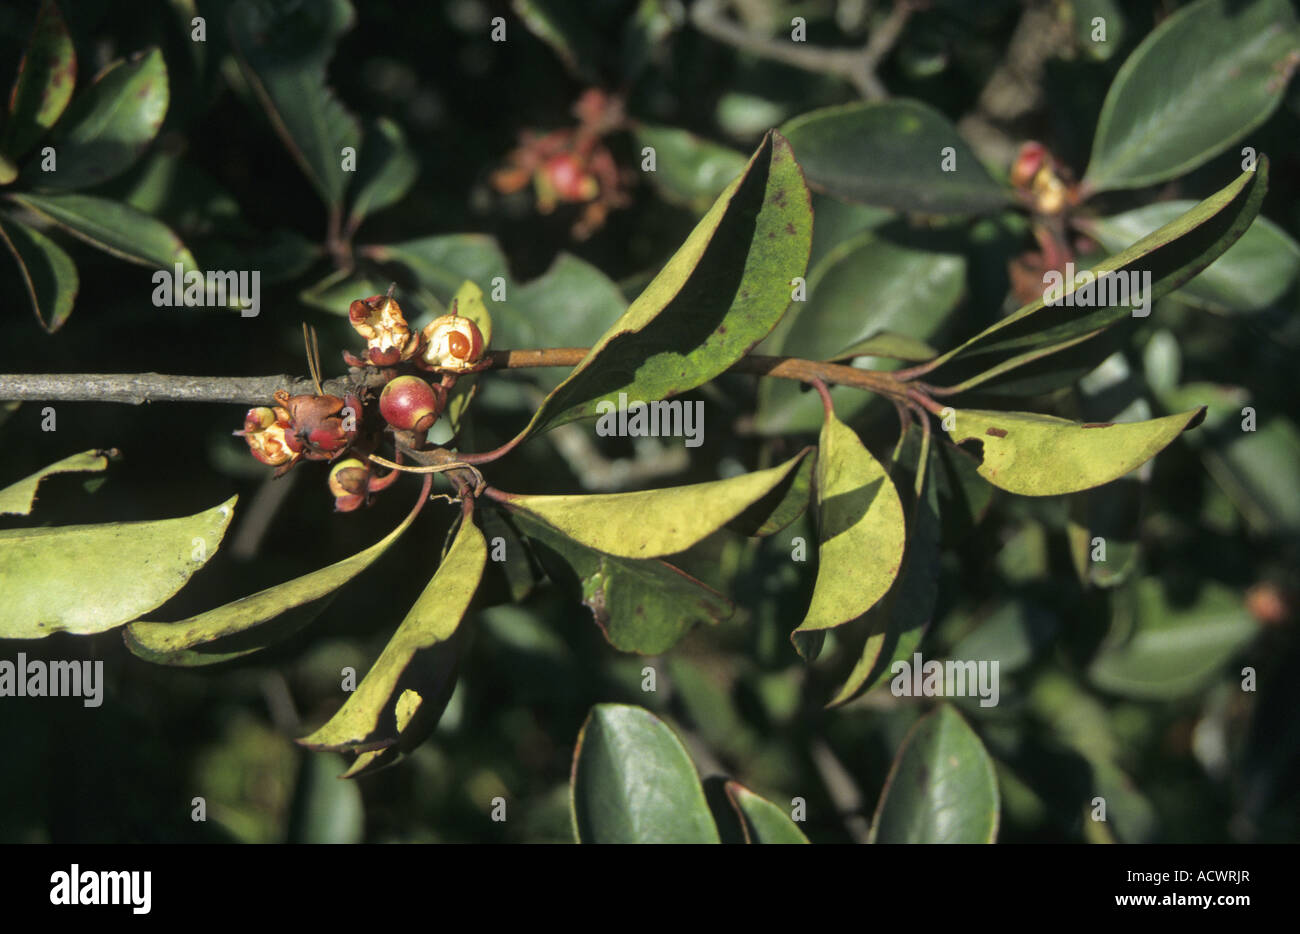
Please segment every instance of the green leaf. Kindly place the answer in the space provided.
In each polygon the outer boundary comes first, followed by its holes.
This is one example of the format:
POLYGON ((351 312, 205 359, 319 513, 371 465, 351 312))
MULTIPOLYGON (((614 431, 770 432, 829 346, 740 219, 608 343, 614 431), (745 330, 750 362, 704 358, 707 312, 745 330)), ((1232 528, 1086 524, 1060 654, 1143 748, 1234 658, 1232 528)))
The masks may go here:
POLYGON ((791 144, 812 188, 847 200, 916 213, 941 214, 974 214, 995 212, 1011 203, 1011 191, 992 178, 946 117, 921 101, 899 99, 885 102, 856 103, 825 108, 796 117, 780 128, 791 144), (946 148, 951 146, 954 170, 944 171, 946 148))
POLYGON ((570 798, 575 840, 584 843, 717 843, 720 839, 692 761, 676 735, 663 722, 641 707, 617 704, 598 704, 593 708, 579 734, 574 755, 570 798))
POLYGON ((0 216, 0 236, 16 260, 38 322, 47 333, 54 333, 65 323, 71 312, 79 287, 79 278, 75 264, 62 248, 38 231, 9 217, 7 227, 0 216))
POLYGON ((643 124, 636 128, 637 151, 649 146, 655 150, 655 171, 647 174, 666 199, 704 212, 714 200, 746 167, 746 159, 741 153, 701 138, 685 130, 657 125, 643 124))
POLYGON ((379 117, 365 135, 358 163, 356 180, 348 226, 354 232, 365 217, 400 201, 414 183, 419 171, 418 161, 407 144, 400 126, 386 117, 379 117))
POLYGON ((808 839, 783 809, 735 781, 728 781, 725 786, 726 794, 740 818, 746 843, 773 844, 808 844, 808 839))
POLYGON ((279 0, 270 4, 239 0, 230 11, 231 36, 246 78, 284 144, 329 208, 340 209, 351 174, 342 168, 342 149, 350 146, 355 153, 360 143, 360 128, 355 118, 343 107, 326 84, 326 67, 340 36, 351 28, 356 17, 348 0, 327 0, 319 3, 303 4, 279 0))
POLYGON ((28 515, 33 507, 40 482, 46 477, 54 474, 73 472, 94 472, 103 471, 108 465, 108 452, 93 449, 67 457, 50 465, 23 479, 0 490, 0 515, 28 515))
POLYGON ((905 542, 905 519, 897 491, 884 468, 863 445, 856 434, 828 411, 820 438, 815 477, 819 541, 817 578, 808 612, 792 636, 798 646, 797 635, 839 626, 865 614, 890 588, 901 567, 905 542))
POLYGON ((0 603, 0 638, 31 639, 45 637, 55 632, 93 634, 120 626, 155 608, 174 595, 217 550, 231 518, 237 497, 193 516, 162 520, 0 531, 0 578, 6 582, 5 600, 0 603))
POLYGON ((753 156, 745 173, 731 184, 659 274, 559 387, 549 395, 524 431, 524 435, 599 414, 598 403, 617 402, 620 392, 633 400, 650 402, 684 392, 715 378, 768 334, 790 303, 793 278, 804 273, 809 252, 812 220, 807 189, 787 143, 779 134, 769 133, 753 156))
POLYGON ((15 201, 45 217, 64 229, 93 246, 121 259, 170 271, 179 262, 186 271, 197 267, 195 260, 178 236, 165 225, 125 204, 97 197, 77 194, 25 194, 11 196, 15 201))
MULTIPOLYGON (((931 622, 937 598, 941 531, 939 492, 936 471, 937 452, 930 452, 928 466, 917 465, 926 471, 922 491, 913 504, 902 568, 897 579, 884 599, 869 610, 863 620, 865 636, 853 667, 827 707, 841 705, 867 690, 892 669, 894 661, 911 658, 931 622)), ((912 441, 921 431, 912 426, 907 439, 912 441)))
MULTIPOLYGON (((961 299, 965 289, 966 263, 960 255, 898 246, 869 230, 853 236, 829 252, 807 278, 807 301, 795 303, 761 351, 814 360, 842 359, 848 353, 856 356, 855 347, 878 337, 884 331, 894 331, 920 342, 937 333, 961 299)), ((764 379, 759 385, 757 421, 760 431, 773 434, 817 430, 823 417, 819 397, 790 380, 764 379)), ((868 403, 870 396, 849 386, 832 389, 837 411, 845 419, 868 403)))
POLYGON ((354 783, 338 782, 335 777, 343 763, 339 756, 327 753, 303 755, 298 773, 287 835, 288 842, 325 844, 360 843, 364 840, 365 821, 364 804, 360 789, 354 783))
POLYGON ((369 751, 394 745, 405 735, 430 694, 429 668, 436 648, 454 635, 479 585, 487 555, 486 542, 471 518, 462 521, 451 547, 436 572, 357 689, 330 720, 298 743, 316 749, 369 751))
POLYGON ((515 512, 528 514, 586 546, 611 555, 633 558, 651 558, 683 551, 724 526, 787 479, 807 453, 806 449, 781 465, 727 479, 661 489, 625 493, 578 495, 533 495, 505 494, 504 502, 515 512), (647 517, 656 517, 657 521, 647 521, 647 517))
POLYGON ((1183 432, 1199 425, 1206 411, 1203 407, 1153 420, 1125 423, 1079 423, 1051 416, 1028 413, 957 409, 952 415, 951 441, 958 444, 975 439, 981 442, 983 454, 978 473, 992 484, 1009 492, 1030 496, 1043 496, 1077 492, 1111 482, 1147 462, 1183 432))
MULTIPOLYGON (((18 67, 18 74, 8 102, 8 115, 0 141, 0 153, 15 161, 46 131, 55 125, 71 98, 76 80, 76 59, 75 50, 58 6, 51 0, 42 0, 36 16, 33 32, 18 67)), ((4 184, 13 181, 11 177, 0 180, 4 184)))
POLYGON ((214 664, 256 652, 298 631, 323 611, 337 590, 374 563, 408 528, 419 511, 414 508, 401 524, 377 543, 354 555, 321 569, 178 622, 141 621, 133 624, 123 632, 127 647, 137 656, 155 663, 179 666, 193 666, 214 664), (258 628, 273 620, 275 625, 263 629, 258 628))
POLYGON ((1104 690, 1131 698, 1168 700, 1200 691, 1258 633, 1258 625, 1243 605, 1240 594, 1220 584, 1204 583, 1194 604, 1186 608, 1175 607, 1166 599, 1159 581, 1153 578, 1137 579, 1137 610, 1131 631, 1105 644, 1088 669, 1091 682, 1104 690))
POLYGON ((1116 301, 1100 306, 1066 303, 1075 301, 1073 283, 1064 283, 1065 295, 1051 306, 1041 297, 942 355, 927 367, 926 383, 949 386, 956 392, 982 386, 1010 391, 995 381, 1016 369, 1015 380, 1039 380, 1022 391, 1037 393, 1068 384, 1104 360, 1128 331, 1125 327, 1116 328, 1111 341, 1093 341, 1087 346, 1089 357, 1065 364, 1060 352, 1090 340, 1125 319, 1133 323, 1132 307, 1146 302, 1148 311, 1157 300, 1191 280, 1238 241, 1256 217, 1267 186, 1268 161, 1261 157, 1255 172, 1247 172, 1185 214, 1117 254, 1097 263, 1089 270, 1095 278, 1112 271, 1131 285, 1137 275, 1143 302, 1135 302, 1132 289, 1127 303, 1116 301), (1145 278, 1149 273, 1150 289, 1146 288, 1145 278))
MULTIPOLYGON (((1242 236, 1217 259, 1175 293, 1176 297, 1216 311, 1233 312, 1258 311, 1271 305, 1285 294, 1300 271, 1300 246, 1281 228, 1265 217, 1256 218, 1242 236)), ((1118 250, 1196 207, 1192 201, 1169 201, 1146 206, 1116 216, 1083 222, 1080 227, 1109 250, 1118 250)))
POLYGON ((836 362, 862 357, 873 356, 905 361, 923 361, 938 356, 938 351, 923 341, 907 335, 892 331, 880 331, 862 340, 831 356, 829 361, 836 362))
POLYGON ((1199 0, 1169 17, 1143 41, 1124 63, 1111 86, 1100 115, 1083 189, 1093 192, 1150 185, 1182 175, 1220 153, 1268 118, 1282 98, 1293 64, 1288 58, 1300 50, 1295 14, 1287 0, 1199 0))
POLYGON ((531 540, 540 560, 554 580, 563 581, 571 574, 583 603, 591 610, 594 620, 612 646, 619 650, 653 656, 669 650, 695 623, 715 624, 731 616, 735 609, 727 598, 664 560, 619 558, 585 547, 539 521, 519 513, 513 518, 521 531, 531 540))
POLYGON ((873 820, 870 842, 891 843, 993 843, 997 835, 1000 812, 999 794, 992 761, 977 735, 951 706, 943 704, 919 721, 907 735, 891 768, 873 820))
POLYGON ((82 91, 57 126, 52 139, 57 158, 56 171, 44 172, 39 163, 32 163, 23 175, 27 182, 38 187, 77 189, 96 185, 123 172, 133 164, 158 133, 166 115, 169 103, 168 75, 161 51, 154 47, 129 61, 118 61, 108 66, 87 89, 82 91))
POLYGON ((597 81, 599 77, 595 64, 598 57, 599 40, 591 29, 589 11, 583 11, 570 4, 548 0, 512 0, 511 7, 530 32, 550 46, 570 73, 588 83, 597 81))

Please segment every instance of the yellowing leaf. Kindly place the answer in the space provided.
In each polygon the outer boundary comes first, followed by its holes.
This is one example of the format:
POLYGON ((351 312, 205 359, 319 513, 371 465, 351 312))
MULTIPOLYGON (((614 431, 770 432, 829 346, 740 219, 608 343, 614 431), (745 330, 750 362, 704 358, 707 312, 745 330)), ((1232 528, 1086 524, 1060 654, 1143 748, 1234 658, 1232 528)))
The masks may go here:
MULTIPOLYGON (((358 688, 326 724, 298 742, 307 747, 336 750, 374 751, 394 745, 421 722, 431 730, 442 707, 430 702, 430 695, 449 680, 449 674, 437 649, 453 636, 477 589, 486 562, 487 550, 483 535, 470 519, 463 521, 444 560, 358 688), (436 708, 435 717, 424 716, 436 708)), ((423 741, 427 732, 412 740, 423 741)))
POLYGON ((821 432, 815 477, 819 525, 819 566, 813 594, 807 614, 794 633, 802 633, 835 627, 861 616, 886 594, 900 570, 905 545, 905 519, 897 492, 885 469, 862 444, 857 435, 829 412, 821 432))
POLYGON ((507 506, 525 512, 584 545, 611 555, 633 558, 650 558, 682 551, 718 530, 778 486, 806 455, 806 449, 781 465, 727 479, 663 489, 613 494, 577 495, 509 495, 507 506))
POLYGON ((59 631, 85 635, 102 632, 132 620, 162 604, 183 587, 192 575, 216 552, 232 516, 236 496, 221 504, 196 515, 162 520, 0 531, 0 580, 4 580, 4 600, 0 602, 0 638, 34 639, 59 631))
POLYGON ((92 449, 60 460, 15 483, 0 490, 0 515, 26 515, 30 513, 35 501, 38 486, 44 478, 53 474, 71 472, 96 472, 104 470, 108 463, 108 459, 102 451, 92 449))
POLYGON ((1184 431, 1199 425, 1206 409, 1202 408, 1142 422, 1082 424, 1050 416, 1027 413, 974 410, 956 411, 950 436, 956 444, 976 439, 982 444, 983 458, 977 472, 995 486, 1020 495, 1042 496, 1076 492, 1111 482, 1146 462, 1184 431))

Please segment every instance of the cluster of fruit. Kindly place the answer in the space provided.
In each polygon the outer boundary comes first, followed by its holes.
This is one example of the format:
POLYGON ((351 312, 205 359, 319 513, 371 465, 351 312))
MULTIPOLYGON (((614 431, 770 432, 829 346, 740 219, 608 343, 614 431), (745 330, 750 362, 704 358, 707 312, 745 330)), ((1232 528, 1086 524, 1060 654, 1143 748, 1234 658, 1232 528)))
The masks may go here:
POLYGON ((368 411, 366 403, 374 401, 370 390, 346 393, 345 399, 322 391, 317 373, 317 392, 293 396, 283 389, 274 393, 275 406, 249 409, 242 430, 234 433, 244 438, 256 459, 275 468, 280 477, 302 459, 336 461, 328 480, 337 511, 351 511, 369 503, 371 496, 392 483, 398 470, 379 477, 372 471, 370 458, 387 432, 396 435, 396 463, 401 462, 401 448, 418 449, 425 446, 424 436, 444 411, 449 393, 459 375, 481 368, 485 349, 482 333, 472 319, 459 316, 454 302, 450 314, 439 316, 418 332, 411 330, 398 303, 388 294, 354 301, 348 313, 352 325, 368 344, 362 357, 345 351, 344 359, 352 367, 368 367, 381 376, 382 390, 368 411), (432 383, 418 375, 397 371, 403 363, 440 376, 440 382, 432 383), (376 409, 383 424, 372 417, 376 409), (339 461, 346 452, 355 455, 339 461))

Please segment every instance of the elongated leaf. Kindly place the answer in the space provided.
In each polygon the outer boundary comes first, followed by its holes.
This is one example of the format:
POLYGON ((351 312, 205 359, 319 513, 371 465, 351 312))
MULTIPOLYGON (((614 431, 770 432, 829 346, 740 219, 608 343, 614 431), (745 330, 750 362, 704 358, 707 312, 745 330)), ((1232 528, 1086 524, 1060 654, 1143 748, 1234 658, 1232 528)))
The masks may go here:
POLYGON ((355 15, 347 0, 332 0, 308 5, 288 2, 258 3, 242 0, 231 7, 231 34, 246 77, 282 141, 327 205, 339 209, 351 176, 342 165, 343 148, 359 149, 361 127, 326 85, 326 66, 340 36, 353 26, 355 15))
POLYGON ((995 212, 1011 202, 1011 190, 993 180, 947 118, 920 100, 894 100, 834 106, 806 113, 784 124, 781 131, 789 140, 812 188, 844 199, 904 211, 938 214, 969 214, 995 212))
POLYGON ((728 187, 669 262, 619 320, 595 344, 588 355, 547 398, 522 434, 529 434, 567 422, 597 415, 600 401, 617 402, 620 391, 633 400, 654 401, 689 390, 719 375, 769 333, 791 301, 792 278, 804 274, 810 247, 811 213, 807 189, 786 140, 778 134, 768 133, 750 161, 745 173, 728 187))
POLYGON ((57 171, 45 172, 38 162, 33 162, 24 174, 28 183, 41 187, 76 189, 96 185, 123 172, 133 164, 158 133, 169 106, 169 87, 167 69, 160 50, 155 47, 129 61, 118 61, 104 70, 89 87, 82 91, 57 126, 53 138, 57 159, 57 171))
POLYGON ((563 582, 571 574, 582 601, 611 645, 621 651, 655 656, 668 650, 696 623, 715 624, 731 616, 735 608, 726 597, 667 562, 657 559, 632 559, 608 555, 582 545, 540 521, 521 513, 513 516, 522 533, 532 541, 543 565, 553 579, 563 582))
MULTIPOLYGON (((1064 385, 1103 361, 1115 348, 1108 342, 1094 340, 1104 330, 1132 316, 1133 307, 1145 304, 1148 311, 1158 299, 1186 283, 1220 256, 1240 238, 1257 216, 1267 185, 1268 160, 1261 158, 1255 172, 1247 172, 1176 220, 1151 233, 1127 249, 1092 266, 1090 273, 1099 280, 1103 273, 1115 273, 1107 281, 1105 306, 1094 304, 1100 298, 1094 283, 1089 306, 1075 296, 1083 272, 1076 273, 1076 283, 1064 283, 1062 299, 1051 305, 1045 303, 1046 294, 939 357, 928 370, 926 382, 963 389, 997 385, 996 380, 1019 368, 1016 378, 1045 375, 1049 378, 1030 391, 1043 392, 1053 388, 1050 376, 1064 367, 1052 356, 1087 340, 1092 358, 1073 362, 1064 385), (1130 286, 1128 296, 1110 294, 1121 279, 1130 286)), ((1126 328, 1117 328, 1116 341, 1124 335, 1126 328)))
POLYGON ((1266 120, 1281 100, 1300 43, 1295 14, 1287 0, 1198 0, 1167 19, 1126 59, 1109 90, 1098 122, 1090 163, 1082 183, 1087 190, 1100 191, 1149 185, 1184 174, 1219 153, 1266 120))
POLYGON ((65 323, 71 312, 79 287, 79 279, 76 266, 64 250, 42 233, 12 218, 0 219, 0 236, 16 260, 38 322, 49 333, 54 333, 65 323))
POLYGON ((730 781, 725 784, 726 794, 740 818, 746 843, 773 844, 808 844, 808 840, 798 826, 779 806, 756 794, 738 782, 730 781))
POLYGON ((828 411, 820 438, 815 476, 819 540, 817 577, 810 606, 794 635, 836 627, 861 616, 886 594, 899 572, 904 555, 905 523, 901 501, 886 471, 848 427, 828 411))
POLYGON ((163 520, 0 531, 0 579, 5 580, 5 599, 0 602, 0 638, 35 639, 57 632, 84 634, 103 632, 130 621, 166 602, 217 551, 233 513, 236 496, 221 504, 196 515, 163 520))
POLYGON ((326 724, 297 742, 310 748, 365 751, 386 747, 396 743, 423 704, 428 687, 425 669, 432 649, 452 638, 479 585, 488 553, 483 535, 470 518, 462 522, 451 547, 436 572, 355 692, 326 724))
POLYGON ((592 30, 590 12, 556 0, 512 0, 511 8, 531 33, 551 47, 569 71, 581 80, 590 83, 597 81, 599 76, 596 65, 600 51, 600 41, 592 30))
POLYGON ((841 361, 866 356, 874 356, 906 361, 923 361, 938 356, 938 351, 923 341, 907 335, 892 331, 880 331, 832 355, 829 359, 833 361, 841 361))
POLYGON ((953 415, 951 437, 955 444, 976 439, 982 443, 983 457, 978 472, 993 485, 1020 495, 1036 496, 1055 495, 1093 488, 1123 476, 1155 456, 1184 431, 1196 427, 1205 415, 1204 406, 1190 411, 1142 422, 1085 424, 1032 413, 959 410, 953 415))
MULTIPOLYGON (((1240 312, 1261 310, 1274 303, 1290 288, 1300 270, 1300 247, 1283 229, 1261 215, 1228 250, 1175 293, 1176 297, 1217 311, 1240 312)), ((1196 206, 1192 201, 1169 201, 1143 207, 1116 216, 1085 222, 1082 227, 1108 250, 1119 250, 1196 206)))
POLYGON ((34 505, 39 484, 46 477, 57 473, 103 471, 108 465, 108 452, 92 449, 60 460, 15 483, 0 490, 0 515, 29 515, 34 505))
POLYGON ((419 164, 407 143, 400 126, 387 118, 379 117, 366 135, 360 156, 349 222, 354 231, 365 217, 400 201, 418 176, 419 164))
POLYGON ((298 631, 322 611, 337 590, 374 563, 407 529, 418 513, 414 508, 401 524, 377 543, 358 553, 326 567, 187 619, 175 622, 140 621, 123 631, 127 647, 137 656, 156 663, 179 666, 192 666, 214 664, 253 653, 298 631), (272 627, 259 628, 274 621, 272 627))
POLYGON ((655 171, 648 176, 668 199, 703 211, 746 168, 746 158, 740 153, 677 128, 642 124, 636 131, 638 151, 650 146, 655 152, 655 171))
MULTIPOLYGON (((18 74, 8 102, 8 115, 0 141, 0 151, 11 160, 16 160, 46 131, 55 125, 72 96, 76 75, 76 56, 74 47, 57 4, 50 0, 42 0, 31 37, 18 67, 18 74)), ((4 178, 0 182, 6 184, 13 178, 4 178)))
POLYGON ((782 483, 800 463, 807 449, 780 465, 727 479, 663 489, 625 493, 580 495, 508 495, 505 501, 510 508, 541 520, 584 545, 611 555, 634 558, 650 558, 682 551, 721 528, 782 483), (646 521, 653 516, 660 521, 646 521))
MULTIPOLYGON (((862 622, 866 631, 857 659, 845 680, 827 706, 841 705, 872 687, 880 678, 890 672, 895 661, 912 657, 930 624, 937 598, 937 582, 940 558, 941 520, 936 465, 937 453, 931 451, 928 466, 918 464, 918 468, 927 470, 922 489, 913 504, 902 568, 897 579, 884 599, 869 610, 862 622)), ((914 426, 909 432, 909 440, 920 432, 914 426)))
POLYGON ((1105 645, 1089 667, 1090 679, 1100 688, 1123 696, 1145 699, 1166 699, 1185 696, 1203 688, 1258 631, 1258 625, 1242 603, 1240 596, 1222 585, 1207 583, 1193 606, 1183 609, 1169 605, 1157 580, 1148 578, 1137 581, 1137 610, 1134 630, 1125 637, 1105 645))
POLYGON ((720 839, 692 761, 676 735, 664 723, 643 708, 618 704, 598 704, 593 708, 579 734, 574 755, 570 797, 575 840, 585 843, 717 843, 720 839))
POLYGON ((61 227, 93 246, 119 258, 144 265, 170 270, 180 262, 186 271, 197 266, 193 257, 177 235, 164 224, 123 203, 81 194, 25 194, 12 196, 14 200, 49 219, 61 227))
POLYGON ((996 837, 1000 813, 1000 800, 992 761, 979 738, 953 708, 944 703, 917 723, 905 739, 889 773, 872 824, 871 841, 883 843, 993 843, 996 837))
MULTIPOLYGON (((806 359, 825 360, 843 357, 845 351, 884 331, 896 331, 921 342, 938 332, 963 295, 966 275, 965 259, 959 255, 896 245, 869 230, 853 236, 829 252, 808 277, 806 302, 795 302, 761 351, 806 359)), ((760 383, 757 420, 760 430, 769 433, 817 430, 823 417, 819 396, 788 380, 766 379, 760 383)), ((844 420, 867 404, 870 397, 851 387, 838 387, 831 392, 838 412, 844 420)))

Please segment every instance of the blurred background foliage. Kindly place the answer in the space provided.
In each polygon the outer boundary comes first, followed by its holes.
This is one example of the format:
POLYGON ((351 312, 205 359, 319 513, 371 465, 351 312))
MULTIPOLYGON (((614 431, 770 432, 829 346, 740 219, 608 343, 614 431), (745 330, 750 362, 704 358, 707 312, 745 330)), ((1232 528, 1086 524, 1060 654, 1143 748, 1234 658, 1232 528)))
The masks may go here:
MULTIPOLYGON (((13 264, 0 263, 8 307, 0 366, 5 372, 159 372, 222 376, 304 372, 299 322, 319 328, 328 376, 353 336, 342 310, 395 278, 421 311, 434 313, 466 275, 506 274, 539 347, 588 343, 649 280, 766 129, 817 107, 859 99, 849 81, 778 64, 703 35, 676 2, 565 4, 587 44, 572 66, 524 26, 525 3, 358 4, 353 24, 319 53, 337 99, 368 128, 382 118, 401 128, 419 170, 411 189, 362 225, 356 243, 385 246, 468 232, 492 236, 424 243, 414 263, 371 249, 375 288, 331 277, 323 200, 278 138, 230 54, 234 2, 70 0, 60 6, 79 56, 78 87, 107 62, 156 45, 166 61, 171 100, 158 138, 135 166, 89 191, 133 203, 170 225, 203 267, 262 268, 262 312, 257 318, 151 304, 151 273, 60 236, 81 271, 75 310, 54 337, 32 320, 13 264), (607 138, 620 166, 637 170, 641 144, 652 139, 661 166, 652 185, 636 170, 630 200, 585 241, 571 237, 576 208, 538 214, 529 190, 502 196, 490 182, 524 131, 572 126, 572 103, 594 82, 627 93, 627 112, 645 126, 607 138), (625 85, 628 23, 645 19, 644 67, 625 85), (508 41, 490 41, 491 17, 506 17, 508 41), (206 18, 207 42, 190 41, 191 16, 206 18)), ((787 638, 806 605, 816 567, 789 560, 794 536, 816 541, 806 518, 762 542, 719 534, 689 552, 683 565, 738 601, 730 621, 694 630, 665 658, 617 654, 570 593, 546 584, 512 605, 508 580, 487 577, 456 690, 435 735, 404 763, 355 783, 334 781, 344 760, 299 749, 291 740, 337 707, 342 667, 364 672, 435 567, 450 511, 427 509, 396 551, 339 594, 322 618, 290 640, 241 662, 199 670, 156 668, 128 655, 118 633, 22 644, 29 657, 103 659, 106 701, 4 699, 0 741, 11 753, 0 780, 0 839, 18 841, 569 841, 568 784, 574 741, 593 703, 639 703, 673 724, 704 775, 727 774, 778 803, 803 796, 813 842, 861 840, 893 757, 929 702, 891 696, 885 682, 843 709, 823 709, 837 685, 833 647, 805 666, 787 638), (208 822, 190 820, 193 797, 207 799, 208 822), (495 796, 508 798, 508 820, 491 820, 495 796), (641 690, 645 665, 657 669, 657 692, 641 690)), ((1077 395, 1080 412, 1138 399, 1163 412, 1211 402, 1209 422, 1162 453, 1110 539, 1116 580, 1080 580, 1072 554, 1072 522, 1087 494, 1026 500, 983 488, 964 511, 947 510, 937 608, 924 655, 1002 660, 1001 705, 954 701, 992 753, 1001 795, 1000 841, 1296 841, 1300 746, 1296 573, 1300 528, 1300 403, 1290 362, 1300 348, 1296 286, 1250 313, 1212 313, 1173 297, 1160 301, 1133 344, 1077 395), (1107 797, 1108 823, 1086 819, 1093 795, 1107 797), (1242 404, 1259 413, 1256 434, 1238 431, 1242 404), (1244 666, 1258 671, 1258 692, 1239 689, 1244 666)), ((38 405, 5 408, 3 483, 86 447, 118 447, 125 456, 103 477, 54 476, 43 485, 38 519, 51 525, 193 514, 237 491, 242 504, 221 554, 157 615, 175 619, 327 564, 380 539, 408 508, 400 494, 356 514, 334 516, 323 478, 303 468, 272 485, 231 431, 243 420, 240 407, 163 404, 137 406, 58 404, 56 432, 41 432, 38 405)), ((1039 139, 1081 176, 1105 93, 1123 60, 1177 4, 1121 0, 933 2, 914 14, 877 72, 891 96, 921 99, 951 119, 998 178, 1023 140, 1039 139), (1104 10, 1116 48, 1097 54, 1071 25, 1104 10)), ((907 277, 909 243, 936 252, 933 335, 968 336, 1007 309, 1008 266, 1029 244, 1023 219, 1011 213, 957 229, 816 196, 812 270, 827 256, 876 256, 841 269, 843 303, 886 291, 887 283, 853 276, 907 277)), ((494 483, 519 492, 610 490, 711 479, 787 457, 810 436, 757 434, 758 381, 730 374, 689 396, 707 401, 707 444, 687 453, 670 443, 599 437, 575 425, 535 440, 493 468, 494 483)), ((890 13, 887 2, 737 2, 747 29, 780 38, 801 15, 811 43, 855 47, 890 13)), ((1248 140, 1274 161, 1265 215, 1293 239, 1300 234, 1300 89, 1292 83, 1278 109, 1248 140)), ((474 414, 472 447, 484 449, 513 435, 557 374, 487 379, 474 414)), ((1147 191, 1103 193, 1098 210, 1108 215, 1156 200, 1205 197, 1241 170, 1232 148, 1187 175, 1147 191)), ((35 2, 0 7, 0 61, 15 69, 36 17, 35 2)), ((879 457, 897 430, 887 406, 866 405, 853 422, 879 457)))

